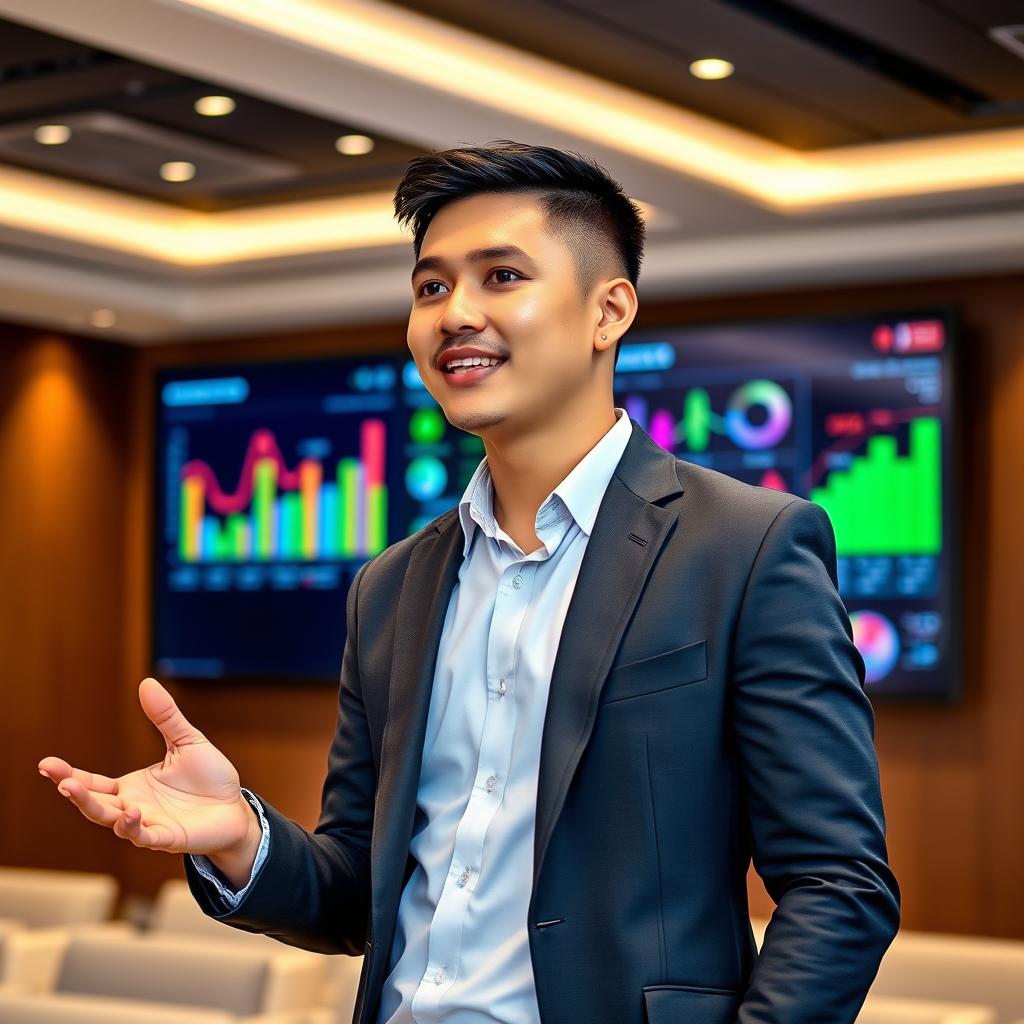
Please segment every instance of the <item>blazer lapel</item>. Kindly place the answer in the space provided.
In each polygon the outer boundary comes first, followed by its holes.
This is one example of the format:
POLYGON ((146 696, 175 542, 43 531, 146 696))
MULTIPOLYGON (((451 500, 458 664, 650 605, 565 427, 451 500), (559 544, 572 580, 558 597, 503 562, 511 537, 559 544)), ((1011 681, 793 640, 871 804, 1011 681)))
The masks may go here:
POLYGON ((677 520, 678 513, 653 503, 683 493, 675 469, 675 457, 656 444, 634 420, 633 432, 606 491, 590 537, 567 612, 553 668, 543 734, 538 786, 534 858, 534 892, 554 825, 559 815, 570 783, 593 728, 601 687, 656 558, 677 520))
POLYGON ((456 511, 414 547, 409 560, 397 606, 390 681, 388 714, 382 741, 381 766, 376 795, 371 853, 373 947, 385 960, 391 945, 412 833, 424 738, 434 671, 445 615, 461 564, 463 536, 456 511))

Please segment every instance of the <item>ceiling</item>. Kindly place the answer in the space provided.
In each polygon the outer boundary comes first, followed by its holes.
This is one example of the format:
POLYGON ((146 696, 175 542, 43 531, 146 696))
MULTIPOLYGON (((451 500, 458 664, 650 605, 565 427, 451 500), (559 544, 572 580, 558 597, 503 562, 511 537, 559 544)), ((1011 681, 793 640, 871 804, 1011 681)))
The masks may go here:
POLYGON ((409 158, 436 149, 511 137, 595 155, 644 206, 650 233, 640 298, 1024 269, 1024 3, 999 0, 894 0, 889 4, 804 0, 518 0, 514 8, 455 0, 102 0, 0 0, 0 317, 143 343, 403 317, 408 307, 410 246, 391 218, 391 194, 409 158), (728 58, 737 71, 722 81, 699 81, 688 70, 699 57, 728 58), (235 107, 227 116, 203 117, 194 110, 197 99, 228 95, 235 107), (344 156, 335 140, 352 136, 372 139, 371 152, 344 156), (160 166, 186 160, 196 169, 188 180, 164 181, 160 166), (42 145, 36 138, 42 124, 71 129, 63 145, 42 145))
POLYGON ((514 19, 505 6, 468 0, 400 0, 401 5, 618 83, 800 150, 1024 124, 1024 61, 988 36, 988 26, 1024 21, 1024 3, 989 0, 968 3, 916 0, 866 3, 862 0, 689 0, 630 0, 517 0, 514 19), (687 72, 691 61, 708 56, 727 57, 738 69, 727 81, 700 81, 687 72))
POLYGON ((7 20, 0 20, 0 160, 12 165, 156 199, 192 210, 213 211, 332 195, 348 195, 393 187, 407 161, 423 151, 374 132, 371 152, 347 159, 335 149, 335 140, 346 134, 368 134, 370 127, 354 121, 323 118, 234 89, 230 94, 235 106, 229 116, 202 116, 193 108, 200 98, 222 92, 215 81, 183 74, 7 20), (162 162, 188 159, 202 171, 189 181, 167 182, 157 173, 162 162), (33 136, 37 126, 55 121, 72 128, 66 145, 40 145, 33 136))

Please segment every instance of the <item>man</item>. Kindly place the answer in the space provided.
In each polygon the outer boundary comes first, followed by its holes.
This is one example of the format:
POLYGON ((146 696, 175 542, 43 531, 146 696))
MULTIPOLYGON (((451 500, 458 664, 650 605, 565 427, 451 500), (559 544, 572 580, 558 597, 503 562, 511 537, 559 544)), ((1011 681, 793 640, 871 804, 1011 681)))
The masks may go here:
POLYGON ((407 342, 421 377, 451 423, 483 438, 486 453, 458 506, 362 566, 349 591, 338 717, 317 829, 310 833, 245 791, 230 763, 191 726, 156 680, 143 680, 139 700, 168 742, 165 762, 115 781, 78 771, 52 757, 39 766, 84 813, 139 846, 184 853, 191 890, 207 915, 317 951, 365 954, 355 1018, 361 1024, 642 1024, 836 1024, 853 1021, 898 923, 898 889, 887 863, 870 706, 863 689, 864 667, 837 591, 834 535, 824 510, 803 499, 752 486, 672 457, 612 403, 617 346, 635 317, 644 235, 639 211, 602 169, 577 155, 507 142, 438 153, 412 161, 394 199, 399 220, 413 225, 415 257, 407 342), (751 856, 777 906, 758 958, 749 925, 745 878, 751 856))

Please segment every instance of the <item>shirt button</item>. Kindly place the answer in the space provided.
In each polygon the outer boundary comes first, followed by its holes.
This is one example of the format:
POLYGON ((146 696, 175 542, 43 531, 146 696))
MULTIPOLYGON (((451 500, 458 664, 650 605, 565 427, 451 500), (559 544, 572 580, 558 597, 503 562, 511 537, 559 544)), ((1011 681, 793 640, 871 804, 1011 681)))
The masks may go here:
POLYGON ((492 775, 487 778, 485 783, 485 787, 488 792, 492 792, 496 786, 497 780, 496 776, 492 775))
POLYGON ((461 888, 466 885, 471 875, 471 872, 469 868, 465 868, 459 876, 457 880, 457 885, 461 888))
POLYGON ((503 697, 506 693, 507 689, 504 677, 501 677, 498 684, 497 690, 499 697, 503 697))
POLYGON ((516 574, 511 580, 513 588, 517 590, 521 588, 523 584, 523 580, 521 574, 516 574))
POLYGON ((433 980, 436 985, 441 985, 445 981, 447 976, 444 968, 442 967, 435 972, 433 980))

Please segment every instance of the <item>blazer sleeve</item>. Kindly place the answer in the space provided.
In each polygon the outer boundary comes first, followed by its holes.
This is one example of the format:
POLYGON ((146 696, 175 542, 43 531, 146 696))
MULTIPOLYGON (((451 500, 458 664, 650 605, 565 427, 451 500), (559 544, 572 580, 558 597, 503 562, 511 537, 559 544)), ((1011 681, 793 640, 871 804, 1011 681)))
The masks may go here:
POLYGON ((323 787, 320 818, 312 833, 286 817, 260 797, 269 825, 269 847, 242 900, 234 909, 227 909, 188 857, 184 858, 186 877, 194 897, 207 915, 242 930, 266 934, 285 943, 322 953, 363 955, 370 907, 370 848, 376 776, 363 702, 358 665, 358 589, 369 562, 360 567, 349 589, 346 604, 347 633, 340 676, 338 717, 323 787))
POLYGON ((738 1014, 738 1024, 852 1024, 899 925, 899 888, 888 864, 871 705, 864 689, 864 662, 853 642, 851 623, 838 593, 835 538, 829 517, 821 507, 798 497, 779 512, 765 534, 750 573, 736 626, 730 714, 743 775, 746 818, 754 866, 777 905, 738 1014))

